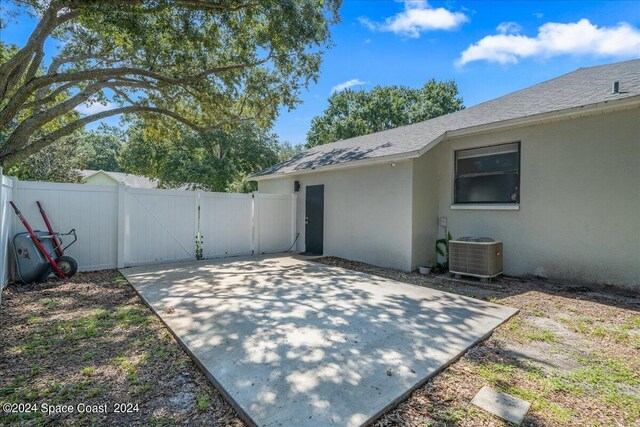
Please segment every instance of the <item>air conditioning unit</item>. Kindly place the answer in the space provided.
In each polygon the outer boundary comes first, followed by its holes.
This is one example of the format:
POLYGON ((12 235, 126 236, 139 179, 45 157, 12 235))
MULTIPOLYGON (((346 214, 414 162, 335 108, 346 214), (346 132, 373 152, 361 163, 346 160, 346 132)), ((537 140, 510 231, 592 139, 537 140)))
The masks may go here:
POLYGON ((500 275, 503 271, 503 246, 502 242, 487 238, 462 237, 456 240, 449 240, 449 271, 457 275, 461 275, 477 277, 487 279, 500 275))

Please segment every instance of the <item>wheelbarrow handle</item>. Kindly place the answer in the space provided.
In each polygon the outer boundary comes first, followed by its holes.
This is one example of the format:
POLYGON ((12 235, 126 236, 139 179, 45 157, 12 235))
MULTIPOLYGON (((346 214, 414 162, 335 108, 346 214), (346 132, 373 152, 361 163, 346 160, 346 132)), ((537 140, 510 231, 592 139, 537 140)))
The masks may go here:
MULTIPOLYGON (((67 245, 63 248, 62 249, 62 253, 63 253, 72 245, 77 241, 77 236, 76 231, 75 229, 71 229, 68 233, 62 234, 57 234, 60 235, 65 236, 69 235, 73 236, 73 240, 67 245)), ((62 245, 62 239, 60 242, 60 245, 62 245)))
POLYGON ((56 253, 58 257, 64 256, 64 249, 59 249, 62 244, 61 242, 58 242, 56 235, 53 230, 52 226, 40 201, 36 201, 37 206, 49 233, 53 236, 53 241, 56 253))

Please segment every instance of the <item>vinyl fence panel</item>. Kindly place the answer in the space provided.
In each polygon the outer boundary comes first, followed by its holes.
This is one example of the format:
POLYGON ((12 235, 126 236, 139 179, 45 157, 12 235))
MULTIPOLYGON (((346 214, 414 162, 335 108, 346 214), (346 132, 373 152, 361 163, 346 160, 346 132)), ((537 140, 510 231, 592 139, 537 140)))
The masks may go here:
MULTIPOLYGON (((10 239, 13 234, 13 224, 11 217, 13 214, 9 202, 13 198, 14 186, 14 181, 0 174, 0 291, 10 278, 10 262, 11 258, 9 253, 10 247, 10 239)), ((1 293, 0 300, 1 302, 1 293)))
POLYGON ((125 226, 124 230, 125 240, 124 254, 125 258, 125 266, 130 266, 162 262, 195 259, 196 212, 197 202, 197 193, 192 191, 126 188, 125 226))
POLYGON ((200 192, 200 231, 203 236, 203 254, 205 258, 230 256, 252 254, 252 194, 244 194, 200 192))
POLYGON ((254 193, 254 225, 255 253, 274 253, 287 251, 292 245, 296 236, 295 229, 295 195, 283 195, 254 193))
MULTIPOLYGON (((14 197, 15 202, 34 230, 47 230, 35 202, 41 201, 55 232, 67 232, 75 228, 79 240, 65 252, 76 260, 80 270, 86 271, 115 268, 117 252, 117 187, 93 185, 18 181, 14 197)), ((11 212, 14 233, 26 231, 15 214, 11 212)), ((62 243, 71 241, 64 237, 62 243)))
MULTIPOLYGON (((47 213, 55 232, 68 232, 74 227, 79 240, 65 252, 77 260, 80 270, 87 271, 184 260, 196 259, 196 235, 199 230, 203 237, 203 254, 205 258, 281 252, 289 249, 296 238, 295 219, 295 195, 245 194, 130 188, 122 184, 116 186, 19 181, 0 175, 0 287, 10 279, 10 267, 13 262, 10 243, 16 233, 26 231, 8 204, 13 200, 35 230, 47 230, 35 202, 40 201, 47 213)), ((63 238, 63 243, 69 243, 69 238, 63 238)))

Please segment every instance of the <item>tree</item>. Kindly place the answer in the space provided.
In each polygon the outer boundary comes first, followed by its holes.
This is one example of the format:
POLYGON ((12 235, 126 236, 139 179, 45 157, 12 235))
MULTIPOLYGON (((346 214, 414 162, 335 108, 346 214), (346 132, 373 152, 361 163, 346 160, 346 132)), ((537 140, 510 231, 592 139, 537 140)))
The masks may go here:
POLYGON ((245 179, 250 175, 279 161, 280 146, 275 135, 264 130, 252 123, 246 123, 238 126, 229 131, 218 130, 199 134, 183 128, 183 137, 169 137, 162 140, 150 139, 145 135, 144 129, 137 127, 132 128, 128 142, 122 150, 121 163, 128 172, 140 174, 159 179, 162 186, 172 188, 181 187, 186 185, 193 189, 201 189, 211 191, 249 191, 255 188, 245 179))
POLYGON ((74 134, 64 137, 40 151, 32 155, 10 168, 6 174, 14 176, 21 180, 34 181, 62 182, 65 183, 80 183, 81 177, 76 171, 85 167, 77 157, 75 152, 77 141, 83 137, 82 132, 75 132, 74 134))
POLYGON ((40 20, 25 45, 19 48, 0 43, 3 61, 0 65, 0 129, 8 130, 8 136, 0 147, 0 166, 8 167, 92 122, 116 115, 133 114, 145 118, 162 116, 200 132, 223 129, 240 122, 255 121, 263 125, 272 122, 281 106, 291 108, 296 105, 301 88, 317 78, 322 51, 330 42, 329 24, 337 20, 338 0, 10 0, 15 10, 38 14, 40 20), (74 110, 85 103, 102 104, 102 110, 80 116, 74 110), (54 37, 61 46, 52 58, 45 57, 45 42, 54 37))
POLYGON ((458 86, 452 81, 437 82, 431 79, 422 88, 414 89, 404 86, 377 86, 368 92, 361 90, 349 90, 333 93, 328 100, 329 105, 321 115, 314 118, 307 136, 306 148, 393 128, 430 119, 445 114, 457 111, 463 108, 462 98, 458 97, 458 86))
POLYGON ((278 142, 276 152, 277 152, 278 162, 281 162, 289 159, 301 153, 304 149, 304 145, 294 145, 287 141, 282 142, 278 142))
POLYGON ((126 133, 117 127, 102 124, 94 131, 82 133, 83 137, 79 139, 74 155, 78 159, 78 163, 83 165, 83 169, 100 170, 118 172, 123 171, 118 162, 119 155, 126 138, 126 133))

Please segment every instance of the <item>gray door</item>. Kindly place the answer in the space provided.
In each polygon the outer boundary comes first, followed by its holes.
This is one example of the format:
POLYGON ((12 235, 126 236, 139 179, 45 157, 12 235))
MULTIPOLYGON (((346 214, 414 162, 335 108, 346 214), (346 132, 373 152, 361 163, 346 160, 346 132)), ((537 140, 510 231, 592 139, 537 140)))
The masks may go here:
POLYGON ((306 187, 305 220, 305 230, 306 252, 316 254, 323 254, 323 235, 324 213, 324 185, 313 185, 306 187))

